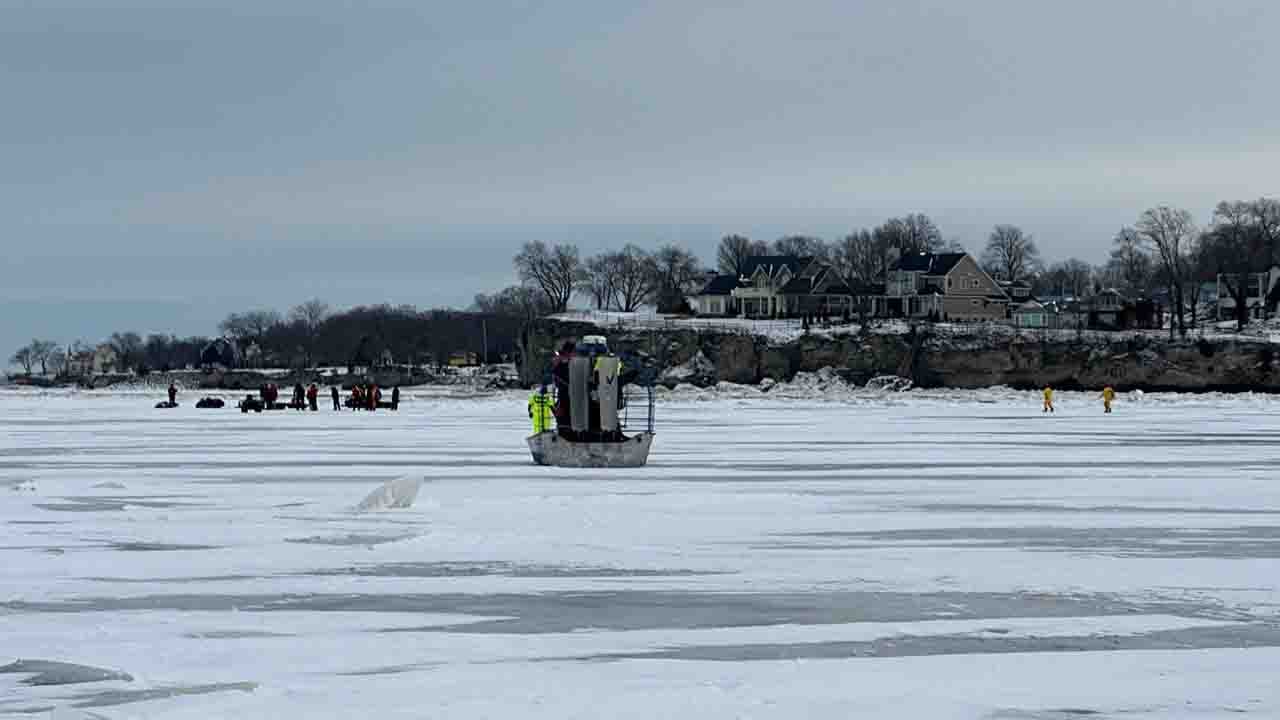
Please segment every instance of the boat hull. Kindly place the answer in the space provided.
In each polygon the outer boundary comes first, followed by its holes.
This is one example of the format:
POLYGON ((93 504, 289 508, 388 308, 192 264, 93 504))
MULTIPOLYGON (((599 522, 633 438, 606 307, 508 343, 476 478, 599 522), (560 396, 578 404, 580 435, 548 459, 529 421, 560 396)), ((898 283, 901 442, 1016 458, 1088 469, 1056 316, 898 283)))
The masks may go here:
POLYGON ((622 442, 573 442, 566 440, 553 430, 529 436, 527 440, 535 463, 548 466, 593 468, 608 467, 640 467, 646 464, 654 435, 647 432, 637 434, 622 442))

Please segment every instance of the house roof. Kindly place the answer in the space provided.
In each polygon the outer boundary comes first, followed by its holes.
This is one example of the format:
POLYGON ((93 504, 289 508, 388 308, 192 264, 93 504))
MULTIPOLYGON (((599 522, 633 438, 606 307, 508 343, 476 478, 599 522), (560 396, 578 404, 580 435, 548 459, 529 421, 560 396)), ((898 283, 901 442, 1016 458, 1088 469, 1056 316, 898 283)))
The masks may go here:
POLYGON ((890 269, 907 272, 920 272, 930 275, 944 275, 948 273, 965 257, 967 253, 918 253, 901 256, 890 269))
POLYGON ((730 295, 732 291, 738 287, 739 283, 739 279, 732 275, 718 275, 711 279, 696 295, 730 295))
POLYGON ((814 288, 813 278, 795 277, 783 286, 780 291, 783 294, 809 294, 814 288))
POLYGON ((788 255, 769 255, 765 256, 754 256, 746 259, 743 269, 743 276, 750 278, 762 268, 770 278, 777 274, 781 269, 786 268, 794 275, 799 273, 812 262, 813 258, 788 255))

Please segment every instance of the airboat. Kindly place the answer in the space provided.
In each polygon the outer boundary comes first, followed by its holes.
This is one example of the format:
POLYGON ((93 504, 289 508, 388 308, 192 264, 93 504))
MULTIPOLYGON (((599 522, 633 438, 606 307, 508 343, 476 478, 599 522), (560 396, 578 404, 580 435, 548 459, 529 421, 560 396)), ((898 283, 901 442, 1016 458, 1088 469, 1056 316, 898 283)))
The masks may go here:
POLYGON ((534 434, 527 438, 533 461, 539 465, 582 468, 640 467, 645 465, 653 442, 655 413, 654 388, 651 381, 637 384, 623 384, 619 377, 622 366, 617 356, 600 354, 607 351, 603 338, 588 335, 572 357, 559 359, 567 364, 567 384, 562 370, 558 382, 553 383, 555 403, 563 405, 567 399, 567 412, 557 416, 558 427, 534 434))

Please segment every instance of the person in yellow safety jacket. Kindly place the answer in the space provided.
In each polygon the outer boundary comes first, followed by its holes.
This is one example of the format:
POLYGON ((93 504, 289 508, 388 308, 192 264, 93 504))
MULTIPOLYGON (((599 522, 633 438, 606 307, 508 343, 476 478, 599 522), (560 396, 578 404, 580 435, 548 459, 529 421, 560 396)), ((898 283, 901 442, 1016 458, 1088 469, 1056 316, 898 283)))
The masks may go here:
POLYGON ((536 434, 552 430, 554 417, 552 409, 553 405, 552 397, 546 391, 546 386, 542 385, 539 390, 531 395, 528 401, 528 413, 533 425, 533 433, 536 434))
POLYGON ((1054 413, 1055 409, 1053 403, 1053 391, 1050 386, 1046 386, 1043 391, 1043 396, 1044 400, 1042 412, 1049 413, 1054 413))
POLYGON ((1112 404, 1116 394, 1113 388, 1109 385, 1104 388, 1101 396, 1104 402, 1104 413, 1112 413, 1112 404))

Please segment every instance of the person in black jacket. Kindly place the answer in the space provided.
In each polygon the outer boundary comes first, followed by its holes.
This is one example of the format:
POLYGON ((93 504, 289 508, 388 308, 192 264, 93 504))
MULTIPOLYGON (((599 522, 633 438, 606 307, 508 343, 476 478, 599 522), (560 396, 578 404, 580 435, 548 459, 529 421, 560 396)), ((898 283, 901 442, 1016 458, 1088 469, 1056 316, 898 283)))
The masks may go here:
POLYGON ((331 386, 331 396, 334 411, 341 411, 341 406, 340 393, 337 386, 331 386))

